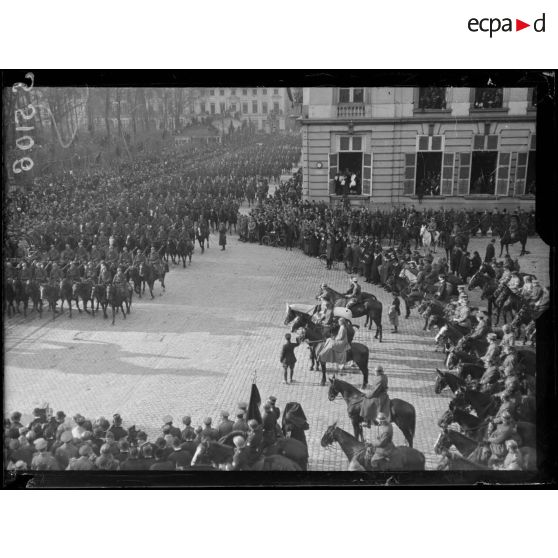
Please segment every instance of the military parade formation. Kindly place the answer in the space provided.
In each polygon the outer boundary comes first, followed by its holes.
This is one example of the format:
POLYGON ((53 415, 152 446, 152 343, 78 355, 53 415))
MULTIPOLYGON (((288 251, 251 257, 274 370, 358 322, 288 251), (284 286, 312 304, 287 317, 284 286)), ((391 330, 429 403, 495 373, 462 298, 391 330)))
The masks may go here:
MULTIPOLYGON (((536 467, 535 434, 536 320, 549 306, 549 288, 545 280, 521 271, 520 259, 509 257, 509 247, 519 242, 524 256, 528 237, 534 234, 534 214, 523 211, 423 210, 403 206, 389 211, 351 207, 347 200, 330 205, 302 199, 300 170, 268 192, 269 185, 300 159, 299 138, 287 135, 184 153, 170 150, 161 157, 82 174, 67 173, 38 178, 31 191, 11 193, 8 200, 9 226, 5 246, 4 306, 7 317, 42 315, 44 302, 54 318, 67 305, 70 318, 73 306, 93 315, 101 308, 104 317, 130 314, 134 297, 165 290, 165 275, 177 265, 188 269, 196 252, 200 257, 209 247, 210 233, 218 233, 220 249, 225 250, 227 234, 237 233, 240 241, 292 250, 296 247, 309 257, 322 259, 325 270, 341 269, 347 273, 347 290, 339 293, 322 281, 314 300, 288 304, 284 324, 289 326, 278 358, 284 384, 296 386, 296 349, 308 344, 313 368, 321 372, 321 385, 329 387, 323 404, 342 396, 354 431, 352 435, 333 424, 322 434, 322 447, 338 443, 347 456, 349 470, 424 470, 426 457, 414 446, 417 410, 409 402, 388 396, 389 366, 377 365, 369 379, 369 346, 355 340, 359 330, 354 320, 362 317, 382 343, 383 304, 376 295, 381 288, 391 294, 387 313, 393 335, 401 333, 414 308, 424 324, 423 332, 435 332, 432 346, 443 353, 447 371, 436 370, 436 394, 448 388, 453 395, 438 424, 440 431, 434 450, 440 457, 439 469, 485 469, 530 470, 536 467), (362 391, 340 377, 354 369, 362 374, 362 391), (471 237, 486 239, 485 254, 468 250, 471 237), (471 306, 468 292, 478 290, 486 307, 471 306), (403 433, 406 445, 393 444, 393 424, 403 433)), ((191 468, 228 470, 308 470, 308 420, 299 401, 278 402, 274 395, 262 404, 254 383, 249 401, 231 412, 223 410, 218 425, 209 416, 198 426, 184 415, 182 429, 174 425, 172 417, 164 416, 159 437, 150 441, 145 432, 125 424, 122 416, 90 418, 53 411, 47 406, 34 409, 32 421, 24 425, 17 410, 4 420, 4 464, 13 470, 182 470, 191 468)))

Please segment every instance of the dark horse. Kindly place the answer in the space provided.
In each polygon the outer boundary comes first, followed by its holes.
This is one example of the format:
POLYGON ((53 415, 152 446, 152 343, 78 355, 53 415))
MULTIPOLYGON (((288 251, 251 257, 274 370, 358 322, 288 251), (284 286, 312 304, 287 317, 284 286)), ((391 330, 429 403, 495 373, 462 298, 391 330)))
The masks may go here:
MULTIPOLYGON (((311 363, 311 371, 316 367, 321 366, 322 376, 321 385, 326 386, 326 363, 318 360, 317 356, 328 338, 332 328, 319 326, 313 323, 309 314, 293 309, 292 305, 287 305, 287 314, 283 324, 287 325, 293 321, 291 331, 296 331, 302 327, 304 332, 300 340, 307 340, 310 349, 311 363)), ((348 341, 351 345, 351 349, 347 353, 347 361, 353 360, 363 374, 363 389, 368 383, 368 378, 369 372, 368 368, 369 350, 364 344, 351 342, 355 332, 349 327, 348 341)))
POLYGON ((41 298, 47 300, 47 308, 52 311, 52 318, 54 321, 57 310, 56 309, 57 302, 60 296, 60 290, 59 285, 50 283, 46 283, 41 285, 41 298))
POLYGON ((155 268, 148 263, 142 262, 139 269, 139 275, 143 283, 143 287, 142 291, 145 292, 145 285, 147 284, 152 298, 154 298, 153 291, 154 284, 156 280, 159 280, 164 291, 165 290, 165 286, 164 282, 165 274, 168 270, 168 264, 163 264, 161 271, 156 270, 155 268))
POLYGON ((126 314, 129 314, 132 301, 132 289, 128 284, 118 285, 109 284, 106 288, 106 298, 112 309, 112 325, 115 325, 115 316, 117 308, 120 308, 124 319, 126 319, 126 314), (126 306, 126 310, 124 309, 124 305, 126 306))
MULTIPOLYGON (((363 440, 363 430, 361 424, 361 408, 364 395, 362 392, 352 385, 336 378, 330 378, 330 385, 328 393, 328 399, 333 402, 340 393, 347 404, 347 411, 353 426, 355 438, 363 440)), ((409 403, 400 399, 394 398, 390 400, 390 410, 392 421, 396 424, 403 434, 408 444, 412 449, 415 431, 416 419, 416 415, 415 408, 409 403)))
MULTIPOLYGON (((376 333, 374 338, 382 342, 382 311, 383 307, 381 302, 373 295, 368 293, 361 293, 360 301, 355 305, 350 308, 353 317, 356 318, 366 316, 364 327, 368 326, 369 331, 372 326, 373 321, 376 325, 376 333)), ((328 296, 334 307, 345 307, 347 300, 344 295, 328 287, 324 287, 328 296)))
POLYGON ((458 376, 453 374, 450 372, 441 372, 437 367, 436 372, 436 380, 434 389, 436 394, 440 394, 446 386, 453 392, 451 393, 456 393, 460 388, 465 387, 466 384, 464 380, 458 376))
POLYGON ((501 249, 499 257, 502 257, 503 250, 506 249, 506 253, 509 254, 509 245, 512 245, 518 242, 521 244, 521 248, 520 257, 528 253, 525 248, 527 240, 528 231, 526 227, 520 227, 513 239, 509 229, 505 231, 500 240, 501 249))
MULTIPOLYGON (((321 446, 325 448, 337 441, 349 461, 348 471, 377 470, 374 466, 374 462, 367 459, 367 445, 354 437, 347 432, 337 427, 335 423, 328 427, 321 440, 321 446)), ((386 465, 382 467, 382 470, 395 471, 408 471, 425 470, 425 458, 423 454, 417 450, 406 446, 398 446, 393 449, 392 455, 386 465)))

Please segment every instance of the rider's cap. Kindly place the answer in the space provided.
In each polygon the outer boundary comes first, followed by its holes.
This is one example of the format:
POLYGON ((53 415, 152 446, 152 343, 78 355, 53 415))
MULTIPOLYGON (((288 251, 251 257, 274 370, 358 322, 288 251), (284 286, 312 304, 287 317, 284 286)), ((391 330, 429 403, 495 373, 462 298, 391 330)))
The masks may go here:
POLYGON ((493 340, 497 339, 497 335, 494 333, 490 333, 488 334, 487 335, 487 340, 493 340))
POLYGON ((286 333, 285 335, 285 339, 289 340, 291 339, 291 335, 290 333, 286 333))
POLYGON ((379 414, 378 412, 377 419, 379 421, 387 421, 387 417, 384 413, 380 412, 379 414))
POLYGON ((382 366, 380 365, 379 365, 374 369, 378 372, 382 372, 384 371, 382 366))
POLYGON ((229 416, 229 412, 227 411, 221 411, 220 415, 221 415, 222 418, 228 418, 229 416))
POLYGON ((212 423, 212 419, 210 417, 206 417, 203 422, 204 424, 208 426, 212 423))
POLYGON ((254 419, 252 419, 248 421, 248 426, 252 428, 254 428, 258 426, 258 422, 254 419))
POLYGON ((358 278, 356 276, 352 276, 354 277, 351 277, 351 281, 354 282, 358 282, 358 278))
POLYGON ((173 420, 172 416, 168 415, 167 415, 162 418, 164 424, 168 424, 173 422, 173 420))
POLYGON ((276 403, 277 399, 278 398, 272 395, 268 397, 268 400, 273 403, 276 403))

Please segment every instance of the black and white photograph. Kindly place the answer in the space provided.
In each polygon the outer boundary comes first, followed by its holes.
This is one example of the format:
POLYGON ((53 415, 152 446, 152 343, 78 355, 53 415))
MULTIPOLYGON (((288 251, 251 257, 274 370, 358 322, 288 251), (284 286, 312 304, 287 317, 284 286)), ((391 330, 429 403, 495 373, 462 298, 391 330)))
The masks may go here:
POLYGON ((554 370, 549 351, 537 351, 547 340, 552 290, 550 248, 538 225, 553 214, 538 203, 537 190, 556 187, 538 176, 551 166, 548 147, 557 143, 540 129, 539 107, 550 103, 548 82, 532 71, 523 80, 474 78, 440 80, 427 73, 379 84, 373 73, 328 78, 322 83, 276 71, 253 77, 177 79, 119 78, 85 72, 58 80, 57 73, 21 71, 3 77, 3 190, 4 452, 5 482, 37 478, 52 486, 69 485, 86 473, 90 485, 136 478, 146 487, 167 477, 180 484, 290 481, 301 486, 319 475, 374 484, 392 478, 404 484, 470 482, 536 482, 546 457, 541 434, 551 424, 539 404, 554 370))

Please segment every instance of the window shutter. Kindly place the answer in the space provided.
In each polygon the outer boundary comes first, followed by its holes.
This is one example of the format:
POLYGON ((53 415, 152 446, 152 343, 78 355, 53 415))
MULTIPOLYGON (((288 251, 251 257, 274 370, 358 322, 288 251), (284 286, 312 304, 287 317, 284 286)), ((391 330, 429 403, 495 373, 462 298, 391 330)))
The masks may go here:
POLYGON ((528 152, 519 152, 517 158, 516 174, 515 189, 515 195, 518 196, 525 194, 527 168, 528 152))
POLYGON ((468 195, 469 191, 470 176, 471 168, 471 153, 459 153, 459 175, 457 189, 457 195, 468 195))
POLYGON ((358 136, 354 136, 352 139, 352 150, 355 151, 361 151, 362 149, 362 137, 358 136))
POLYGON ((484 150, 485 146, 485 136, 483 135, 474 135, 473 148, 475 150, 484 150))
POLYGON ((363 158, 363 171, 362 190, 362 194, 370 196, 371 194, 371 178, 372 156, 370 153, 364 153, 363 158))
POLYGON ((498 148, 498 136, 496 135, 488 135, 487 138, 487 145, 486 149, 489 150, 497 150, 498 148))
POLYGON ((509 174, 510 162, 510 153, 505 152, 501 152, 498 156, 497 171, 496 194, 502 196, 508 195, 510 172, 509 174))
POLYGON ((442 136, 437 135, 439 136, 432 136, 432 144, 431 149, 434 151, 440 151, 442 148, 442 136))
POLYGON ((403 194, 409 196, 414 195, 415 185, 416 159, 416 153, 406 153, 405 156, 405 168, 404 181, 403 194))
POLYGON ((441 195, 447 196, 451 196, 453 192, 453 183, 454 161, 454 153, 444 153, 443 158, 442 178, 441 189, 441 195))
POLYGON ((329 155, 329 193, 334 195, 335 191, 335 185, 334 178, 338 171, 338 153, 334 153, 329 155))
POLYGON ((419 136, 418 149, 420 151, 428 151, 429 147, 429 136, 419 136))
POLYGON ((342 151, 349 151, 350 149, 350 137, 346 136, 341 136, 339 140, 339 150, 342 151))

